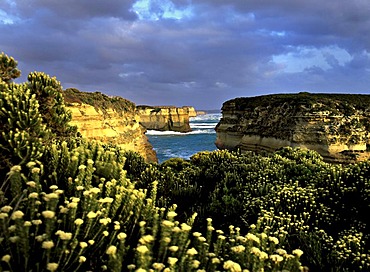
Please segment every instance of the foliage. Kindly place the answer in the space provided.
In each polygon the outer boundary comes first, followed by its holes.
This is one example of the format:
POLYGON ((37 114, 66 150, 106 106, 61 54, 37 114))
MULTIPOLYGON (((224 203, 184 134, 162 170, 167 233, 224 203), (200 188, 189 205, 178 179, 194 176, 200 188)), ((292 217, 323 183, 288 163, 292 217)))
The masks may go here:
POLYGON ((17 78, 20 77, 21 73, 20 71, 17 67, 18 63, 14 59, 14 58, 7 56, 4 52, 0 52, 0 82, 2 81, 8 84, 10 84, 12 80, 17 78))
POLYGON ((67 105, 73 103, 80 103, 78 104, 84 103, 92 106, 98 110, 102 110, 106 114, 108 109, 114 109, 117 113, 122 114, 126 112, 135 112, 135 104, 130 101, 120 97, 116 96, 110 97, 100 92, 89 93, 87 92, 82 92, 75 88, 67 88, 63 93, 65 101, 67 105))
POLYGON ((174 158, 156 167, 151 166, 151 175, 142 173, 141 180, 147 180, 146 184, 158 180, 157 193, 158 204, 168 207, 174 203, 178 204, 177 210, 181 219, 196 211, 199 215, 194 229, 205 230, 203 223, 207 217, 212 217, 214 226, 226 231, 231 224, 245 231, 253 229, 271 236, 279 238, 281 246, 286 250, 302 249, 305 253, 302 257, 304 262, 314 271, 367 271, 370 266, 369 221, 368 216, 370 205, 369 198, 370 186, 370 161, 352 165, 337 165, 325 163, 317 152, 304 149, 284 148, 269 156, 257 155, 251 152, 242 154, 226 151, 204 152, 196 154, 188 161, 174 158))
MULTIPOLYGON (((301 250, 295 248, 290 255, 283 249, 279 239, 255 228, 243 236, 239 228, 230 226, 229 232, 214 229, 211 218, 206 218, 206 228, 203 233, 192 229, 197 213, 181 217, 172 201, 179 200, 181 195, 168 193, 169 200, 163 193, 166 189, 165 179, 171 181, 179 174, 177 181, 182 182, 179 191, 191 191, 190 196, 196 195, 189 188, 194 178, 201 176, 196 165, 183 161, 171 161, 162 166, 146 164, 140 157, 131 152, 127 152, 116 146, 86 140, 75 136, 65 137, 71 131, 68 125, 69 115, 65 109, 59 82, 42 73, 31 73, 28 78, 29 82, 22 84, 0 82, 1 151, 4 161, 0 182, 0 271, 198 271, 242 271, 242 269, 272 271, 297 271, 303 269, 300 262, 301 250), (166 208, 159 208, 158 202, 166 203, 166 208)), ((230 155, 230 161, 236 156, 230 155)))

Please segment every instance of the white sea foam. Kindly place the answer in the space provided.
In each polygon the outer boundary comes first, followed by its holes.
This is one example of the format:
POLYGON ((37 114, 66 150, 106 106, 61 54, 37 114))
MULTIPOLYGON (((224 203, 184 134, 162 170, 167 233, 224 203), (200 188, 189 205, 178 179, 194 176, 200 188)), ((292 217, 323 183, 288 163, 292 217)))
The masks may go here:
POLYGON ((210 113, 212 114, 199 115, 195 117, 190 117, 190 121, 214 121, 212 120, 216 121, 221 120, 219 119, 223 116, 222 115, 221 113, 210 113))
POLYGON ((199 129, 197 128, 204 129, 214 129, 216 127, 217 123, 190 123, 190 127, 193 129, 199 129))
POLYGON ((173 131, 161 131, 151 130, 147 130, 146 134, 148 135, 167 136, 184 136, 194 134, 212 134, 216 132, 214 130, 206 129, 201 129, 199 130, 194 130, 190 132, 185 133, 173 131))

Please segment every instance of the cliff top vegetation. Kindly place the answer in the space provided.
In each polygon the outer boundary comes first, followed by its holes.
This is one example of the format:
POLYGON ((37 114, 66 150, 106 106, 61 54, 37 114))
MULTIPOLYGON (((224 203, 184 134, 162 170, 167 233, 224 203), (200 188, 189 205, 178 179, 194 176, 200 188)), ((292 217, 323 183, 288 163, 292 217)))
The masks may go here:
POLYGON ((347 108, 351 106, 359 110, 365 110, 370 108, 370 95, 358 94, 329 94, 317 93, 299 92, 301 93, 289 94, 279 94, 267 95, 252 97, 242 97, 233 99, 225 102, 222 108, 223 110, 230 106, 230 104, 235 104, 235 110, 244 110, 249 108, 264 107, 271 106, 276 107, 285 103, 289 103, 290 105, 303 106, 310 108, 315 104, 326 104, 326 110, 331 110, 335 112, 339 110, 347 108))
POLYGON ((112 109, 117 112, 126 112, 135 111, 135 104, 128 100, 118 96, 111 97, 100 92, 82 92, 75 88, 67 88, 63 93, 65 102, 67 106, 73 103, 87 104, 93 106, 94 108, 102 110, 104 113, 108 109, 112 109))

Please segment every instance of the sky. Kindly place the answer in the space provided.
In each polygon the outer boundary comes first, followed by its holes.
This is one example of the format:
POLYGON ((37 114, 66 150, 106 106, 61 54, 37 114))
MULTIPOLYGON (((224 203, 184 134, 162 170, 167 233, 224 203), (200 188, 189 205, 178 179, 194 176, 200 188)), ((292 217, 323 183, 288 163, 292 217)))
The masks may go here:
POLYGON ((23 76, 17 82, 25 82, 30 71, 41 71, 57 78, 64 88, 74 87, 82 91, 94 92, 99 91, 108 95, 125 97, 138 105, 153 105, 193 106, 197 109, 220 109, 223 102, 236 97, 246 97, 277 93, 295 93, 304 91, 315 93, 355 93, 370 94, 370 0, 364 0, 190 0, 0 0, 0 50, 16 59, 23 76))

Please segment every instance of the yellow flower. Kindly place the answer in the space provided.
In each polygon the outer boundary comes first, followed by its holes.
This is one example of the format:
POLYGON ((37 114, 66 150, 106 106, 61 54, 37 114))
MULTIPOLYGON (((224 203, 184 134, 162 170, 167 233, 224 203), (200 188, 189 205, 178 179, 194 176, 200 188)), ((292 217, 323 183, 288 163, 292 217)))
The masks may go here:
POLYGON ((42 214, 45 218, 49 218, 50 219, 54 217, 55 216, 55 212, 53 211, 46 210, 48 211, 43 211, 42 214))
POLYGON ((177 214, 177 213, 173 211, 171 211, 167 213, 167 217, 169 218, 173 218, 178 215, 177 214))
POLYGON ((233 272, 240 272, 242 271, 241 266, 237 263, 230 260, 229 260, 225 262, 224 263, 223 268, 233 272))
POLYGON ((194 248, 189 249, 187 250, 187 254, 191 256, 198 254, 197 250, 194 248))
POLYGON ((82 263, 86 261, 86 257, 82 256, 79 256, 79 263, 82 263))
POLYGON ((275 254, 274 254, 270 256, 270 258, 273 262, 278 263, 282 261, 283 261, 284 258, 282 256, 275 254))
POLYGON ((56 271, 58 267, 58 264, 56 263, 48 263, 47 266, 47 270, 52 271, 56 271))
POLYGON ((163 220, 161 224, 162 224, 162 226, 170 227, 174 226, 174 223, 168 220, 163 220))
POLYGON ((54 247, 54 242, 52 241, 44 241, 42 244, 42 248, 47 249, 52 249, 50 248, 54 247))
POLYGON ((91 246, 92 245, 96 242, 93 240, 88 240, 88 242, 91 246))
POLYGON ((96 216, 98 215, 94 212, 90 211, 87 215, 88 218, 91 219, 98 217, 96 216))
POLYGON ((245 251, 245 247, 243 245, 239 245, 237 246, 231 247, 231 250, 237 253, 240 253, 245 251))
POLYGON ((170 246, 169 249, 171 252, 177 252, 179 248, 177 247, 179 246, 170 246))
POLYGON ((203 235, 199 232, 194 232, 193 235, 195 237, 199 237, 203 235))
POLYGON ((12 207, 7 205, 8 206, 3 206, 0 210, 2 212, 8 213, 9 212, 13 209, 12 207))
POLYGON ((103 231, 103 234, 105 237, 109 235, 109 232, 107 231, 103 231))
POLYGON ((10 242, 15 243, 19 240, 20 237, 18 236, 13 236, 9 238, 10 242))
POLYGON ((74 197, 71 198, 72 203, 76 203, 80 202, 80 198, 74 197))
POLYGON ((110 246, 109 247, 106 251, 106 254, 111 255, 115 255, 117 251, 117 247, 112 245, 110 246))
POLYGON ((30 199, 34 198, 38 198, 38 193, 34 192, 33 192, 29 194, 28 198, 32 198, 30 199))
POLYGON ((270 236, 269 239, 269 240, 275 244, 275 245, 279 244, 279 242, 278 238, 270 236))
POLYGON ((9 254, 4 255, 1 259, 3 261, 8 263, 10 261, 11 257, 9 254))
POLYGON ((101 224, 106 225, 111 222, 111 219, 109 218, 101 218, 99 221, 101 224))
POLYGON ((165 265, 162 263, 153 263, 152 267, 157 270, 161 270, 160 271, 165 268, 165 265))
POLYGON ((82 219, 78 218, 74 221, 75 225, 79 226, 82 225, 84 221, 82 219))
POLYGON ((182 223, 181 225, 181 229, 184 231, 190 231, 191 229, 191 227, 185 223, 182 223))
POLYGON ((143 236, 143 237, 139 239, 139 241, 141 244, 150 243, 154 241, 154 237, 151 235, 147 235, 143 236))
POLYGON ((18 211, 14 211, 11 217, 12 220, 20 219, 23 218, 24 214, 22 211, 16 210, 18 211))
POLYGON ((115 200, 114 199, 109 197, 105 197, 104 199, 99 199, 98 203, 99 202, 100 203, 111 203, 115 200))
POLYGON ((175 265, 178 260, 177 258, 173 257, 168 257, 168 264, 171 266, 175 265))
POLYGON ((255 243, 260 243, 260 239, 258 237, 251 233, 248 233, 246 236, 247 239, 253 241, 257 242, 255 243))
POLYGON ((135 249, 139 252, 139 253, 144 254, 150 251, 149 250, 147 247, 148 246, 143 245, 139 246, 135 249))
POLYGON ((196 269, 197 268, 199 267, 200 263, 201 262, 197 260, 193 260, 192 264, 192 268, 196 269))
POLYGON ((82 186, 77 186, 76 189, 78 191, 84 190, 84 187, 82 186))
POLYGON ((29 227, 33 224, 29 221, 25 221, 23 225, 23 226, 28 227, 29 227))
POLYGON ((36 183, 34 181, 30 181, 26 183, 27 185, 33 188, 34 188, 36 187, 36 183))
POLYGON ((0 213, 0 219, 4 219, 8 217, 8 214, 6 213, 0 213))
POLYGON ((123 240, 127 237, 126 233, 121 232, 121 233, 118 234, 117 237, 119 240, 123 240))
POLYGON ((89 190, 91 193, 97 194, 101 191, 100 190, 99 188, 94 188, 96 187, 92 188, 89 190))
POLYGON ((58 186, 56 185, 52 185, 49 187, 51 190, 55 190, 58 189, 58 186))
POLYGON ((89 245, 85 242, 80 242, 79 244, 82 249, 87 247, 89 245))
POLYGON ((299 257, 303 254, 303 251, 299 249, 296 249, 292 251, 293 254, 299 257))
POLYGON ((59 238, 62 240, 68 240, 72 239, 72 233, 66 232, 59 230, 56 233, 56 235, 59 235, 59 238))
POLYGON ((78 203, 72 202, 73 203, 68 203, 67 206, 69 208, 76 208, 78 205, 78 203))
POLYGON ((33 225, 38 225, 42 224, 42 220, 38 219, 34 220, 31 221, 33 225))

